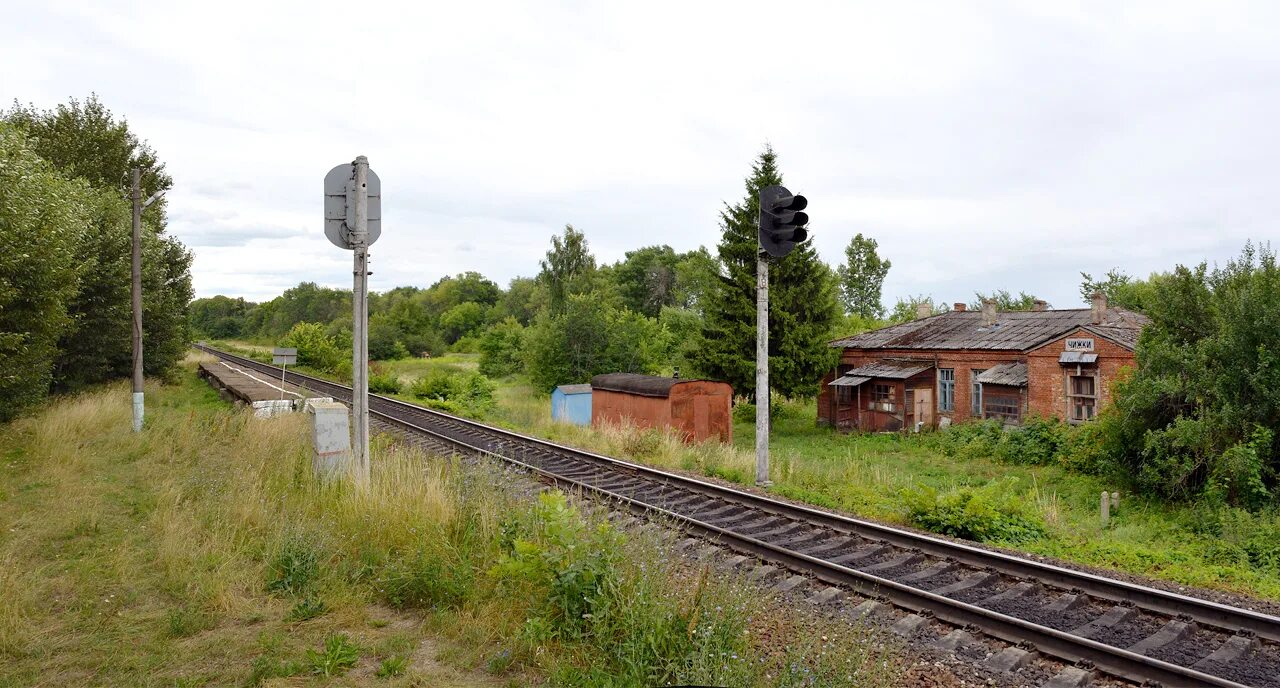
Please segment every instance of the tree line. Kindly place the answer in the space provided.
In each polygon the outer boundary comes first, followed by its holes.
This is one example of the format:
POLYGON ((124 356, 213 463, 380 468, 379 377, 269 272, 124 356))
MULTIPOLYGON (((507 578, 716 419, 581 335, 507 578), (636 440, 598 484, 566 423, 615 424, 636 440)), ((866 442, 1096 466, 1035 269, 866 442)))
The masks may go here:
MULTIPOLYGON (((51 391, 70 391, 130 374, 132 361, 130 284, 131 208, 128 200, 130 169, 143 168, 144 197, 172 187, 173 182, 151 149, 93 95, 45 110, 16 103, 0 114, 0 293, 0 420, 7 420, 44 398, 51 391)), ((188 340, 186 308, 192 297, 189 250, 166 232, 165 203, 162 199, 143 212, 143 305, 145 373, 163 375, 183 356, 188 340)))

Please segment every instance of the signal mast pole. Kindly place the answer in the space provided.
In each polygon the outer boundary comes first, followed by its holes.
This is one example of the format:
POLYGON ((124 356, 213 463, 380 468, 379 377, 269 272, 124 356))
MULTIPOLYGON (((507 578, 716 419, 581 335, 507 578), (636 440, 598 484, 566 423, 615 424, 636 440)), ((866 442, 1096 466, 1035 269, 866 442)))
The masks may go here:
POLYGON ((770 398, 768 344, 769 289, 769 265, 766 252, 758 249, 757 256, 757 336, 756 359, 756 425, 755 438, 756 460, 756 486, 767 487, 772 483, 769 479, 769 434, 770 398))

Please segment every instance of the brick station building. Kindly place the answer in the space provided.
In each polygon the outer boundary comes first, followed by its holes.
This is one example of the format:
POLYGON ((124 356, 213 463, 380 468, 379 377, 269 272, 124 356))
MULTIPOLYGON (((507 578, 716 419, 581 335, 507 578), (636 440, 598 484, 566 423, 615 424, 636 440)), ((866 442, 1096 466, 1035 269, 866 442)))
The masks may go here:
POLYGON ((997 418, 1014 425, 1031 415, 1083 422, 1095 417, 1099 409, 1110 401, 1111 384, 1122 368, 1133 366, 1136 341, 1147 318, 1131 311, 1108 307, 1105 296, 1094 295, 1091 308, 1050 310, 1040 301, 1032 311, 997 312, 994 302, 987 302, 980 311, 968 311, 962 303, 955 304, 955 310, 931 316, 928 305, 923 304, 916 320, 833 341, 830 346, 842 349, 838 367, 824 377, 817 403, 819 424, 868 431, 889 431, 927 427, 976 418, 997 418))

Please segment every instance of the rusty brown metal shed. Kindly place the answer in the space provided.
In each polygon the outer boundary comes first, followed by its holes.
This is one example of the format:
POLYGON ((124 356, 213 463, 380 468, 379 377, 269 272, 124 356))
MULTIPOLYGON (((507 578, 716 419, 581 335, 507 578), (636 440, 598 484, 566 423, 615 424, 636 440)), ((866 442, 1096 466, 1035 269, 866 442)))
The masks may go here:
POLYGON ((592 425, 613 424, 630 424, 647 428, 672 429, 687 442, 698 442, 711 438, 731 443, 732 423, 731 419, 732 387, 726 383, 707 380, 684 379, 625 373, 596 375, 592 380, 592 425))

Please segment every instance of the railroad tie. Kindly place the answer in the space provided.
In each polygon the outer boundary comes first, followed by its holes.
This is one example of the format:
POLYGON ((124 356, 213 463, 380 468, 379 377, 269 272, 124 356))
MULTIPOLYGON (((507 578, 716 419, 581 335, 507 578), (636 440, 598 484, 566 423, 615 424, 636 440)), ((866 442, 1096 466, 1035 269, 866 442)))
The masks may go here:
POLYGON ((816 605, 822 605, 831 603, 843 598, 846 594, 844 590, 833 586, 827 586, 810 596, 806 601, 816 605))
POLYGON ((772 590, 777 592, 784 593, 789 592, 807 583, 808 579, 804 576, 798 575, 793 575, 773 585, 772 590))
POLYGON ((956 568, 956 563, 947 561, 942 561, 901 578, 899 582, 910 583, 927 579, 952 571, 956 568))
POLYGON ((1085 597, 1082 593, 1071 592, 1062 595, 1052 602, 1043 607, 1044 611, 1054 613, 1059 613, 1075 609, 1086 602, 1085 597))
POLYGON ((1009 646, 983 661, 984 666, 996 672, 1014 672, 1026 665, 1034 658, 1034 653, 1015 646, 1009 646))
POLYGON ((1177 619, 1170 621, 1157 632, 1129 647, 1129 651, 1139 654, 1146 654, 1153 650, 1184 639, 1193 634, 1197 629, 1196 623, 1177 619))
POLYGON ((862 559, 870 558, 890 550, 891 546, 880 544, 857 550, 828 560, 832 564, 842 565, 862 559))
POLYGON ((1135 608, 1116 604, 1101 617, 1076 628, 1069 633, 1086 638, 1105 628, 1109 628, 1132 618, 1138 613, 1135 608))
POLYGON ((1193 668, 1200 669, 1207 666, 1224 665, 1246 659, 1251 656, 1260 648, 1261 644, 1257 637, 1250 635, 1234 635, 1228 639, 1212 653, 1196 663, 1193 668))
POLYGON ((1037 584, 1030 582, 1020 582, 999 593, 980 601, 980 606, 989 607, 998 603, 1027 596, 1033 594, 1037 589, 1037 584))
POLYGON ((958 648, 973 641, 974 639, 973 635, 962 629, 955 629, 935 642, 936 646, 944 650, 953 652, 958 648))
POLYGON ((868 566, 861 569, 863 571, 869 573, 887 570, 905 566, 912 565, 924 560, 924 557, 918 553, 909 553, 904 555, 868 566))
POLYGON ((935 594, 945 596, 980 586, 997 579, 997 574, 986 572, 982 572, 970 576, 964 579, 943 587, 930 591, 935 594))
POLYGON ((855 619, 859 619, 875 615, 886 606, 877 600, 873 599, 867 599, 859 604, 851 610, 851 614, 855 619))
POLYGON ((910 614, 899 619, 891 626, 891 630, 898 635, 906 637, 911 636, 921 628, 929 623, 930 619, 928 617, 918 614, 910 614))
POLYGON ((1083 688, 1091 683, 1094 676, 1094 672, 1080 667, 1069 666, 1064 668, 1061 672, 1042 685, 1041 688, 1083 688))

